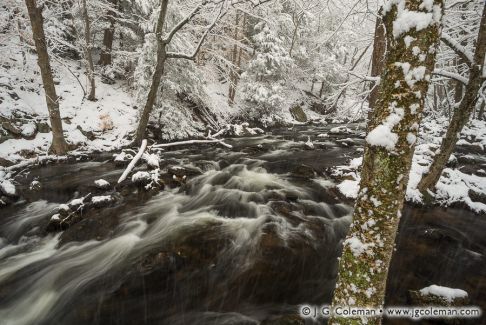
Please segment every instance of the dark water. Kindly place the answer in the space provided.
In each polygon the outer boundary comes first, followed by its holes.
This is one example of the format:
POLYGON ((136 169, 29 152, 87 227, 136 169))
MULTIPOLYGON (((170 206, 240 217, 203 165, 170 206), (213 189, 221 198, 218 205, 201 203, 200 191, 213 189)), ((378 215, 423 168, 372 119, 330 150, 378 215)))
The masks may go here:
MULTIPOLYGON (((330 302, 335 281, 340 245, 349 224, 353 203, 338 197, 327 170, 361 154, 359 132, 353 124, 353 134, 318 138, 329 127, 300 127, 278 130, 263 136, 227 140, 235 147, 231 150, 209 145, 162 152, 162 169, 174 164, 199 169, 203 174, 191 177, 184 187, 169 188, 150 198, 136 192, 108 208, 100 210, 60 234, 46 234, 43 230, 57 206, 89 192, 94 180, 102 178, 114 183, 123 170, 101 156, 97 161, 43 167, 20 175, 17 181, 25 185, 37 177, 44 189, 35 196, 0 211, 0 324, 205 324, 228 325, 259 324, 295 312, 300 304, 325 304, 330 302), (308 135, 314 140, 315 150, 308 150, 303 144, 308 135)), ((461 209, 422 209, 407 207, 402 219, 396 252, 390 272, 387 299, 388 305, 407 305, 407 291, 435 284, 464 289, 469 293, 472 304, 486 307, 486 218, 461 209)), ((384 324, 410 324, 410 321, 386 320, 384 324)), ((480 319, 470 324, 481 324, 480 319)))

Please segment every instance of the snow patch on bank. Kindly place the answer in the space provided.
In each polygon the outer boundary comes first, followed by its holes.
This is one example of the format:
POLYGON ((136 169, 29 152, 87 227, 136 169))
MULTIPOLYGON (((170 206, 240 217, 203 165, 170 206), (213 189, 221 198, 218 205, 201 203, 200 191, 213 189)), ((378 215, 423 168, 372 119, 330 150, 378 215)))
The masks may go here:
MULTIPOLYGON (((437 203, 447 206, 457 203, 463 203, 477 213, 486 212, 486 204, 471 199, 471 193, 475 193, 486 197, 486 175, 478 173, 482 170, 486 170, 486 159, 482 159, 482 165, 478 165, 477 174, 471 174, 461 171, 461 167, 457 168, 445 168, 436 188, 435 199, 437 203)), ((430 117, 424 120, 421 127, 417 141, 407 188, 406 200, 411 202, 422 203, 422 195, 416 188, 422 177, 428 170, 434 156, 440 147, 443 134, 447 127, 449 121, 445 118, 430 117)), ((363 159, 359 157, 351 160, 348 165, 334 167, 333 172, 334 176, 347 178, 336 186, 344 196, 351 198, 356 198, 359 190, 360 177, 359 170, 363 159)), ((480 150, 486 149, 486 121, 473 120, 466 126, 461 134, 461 139, 458 145, 465 145, 476 147, 480 150)), ((451 160, 455 161, 454 155, 451 160)))

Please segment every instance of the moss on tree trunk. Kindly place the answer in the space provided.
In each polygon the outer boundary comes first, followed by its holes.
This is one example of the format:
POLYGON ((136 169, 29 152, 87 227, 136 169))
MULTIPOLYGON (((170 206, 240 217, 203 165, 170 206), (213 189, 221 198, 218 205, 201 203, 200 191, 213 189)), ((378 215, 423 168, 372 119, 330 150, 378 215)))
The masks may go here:
MULTIPOLYGON (((387 51, 384 69, 381 76, 380 91, 370 118, 368 129, 371 133, 377 128, 390 127, 389 141, 396 137, 394 146, 383 146, 367 137, 362 169, 360 189, 353 214, 353 220, 347 237, 343 245, 343 252, 340 262, 338 277, 332 305, 378 308, 383 308, 387 274, 394 247, 395 238, 403 205, 415 143, 431 73, 434 67, 436 49, 439 39, 441 15, 443 4, 441 0, 434 0, 435 11, 431 8, 421 8, 422 0, 404 0, 395 2, 382 18, 386 31, 387 51), (413 29, 400 33, 393 27, 398 14, 397 2, 402 4, 408 10, 434 15, 434 19, 426 28, 419 30, 413 29), (392 116, 400 118, 393 120, 392 116)), ((334 316, 328 324, 381 324, 381 317, 370 318, 366 320, 359 318, 342 318, 334 316)))

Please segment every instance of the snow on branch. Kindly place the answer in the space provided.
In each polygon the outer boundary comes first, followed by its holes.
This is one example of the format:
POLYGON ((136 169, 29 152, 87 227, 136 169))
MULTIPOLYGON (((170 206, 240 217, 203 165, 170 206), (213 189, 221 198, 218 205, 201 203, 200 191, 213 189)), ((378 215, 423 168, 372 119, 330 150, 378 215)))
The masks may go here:
POLYGON ((441 69, 435 69, 433 72, 433 74, 442 76, 453 79, 462 83, 465 85, 467 85, 469 81, 469 79, 460 75, 456 73, 441 69))
POLYGON ((470 52, 463 46, 449 35, 447 33, 443 32, 441 38, 442 41, 449 47, 460 57, 466 62, 469 67, 473 64, 473 54, 470 52))
POLYGON ((118 180, 118 184, 119 184, 125 180, 130 172, 134 167, 138 161, 142 156, 147 146, 147 141, 148 140, 144 139, 138 152, 134 157, 118 180))
POLYGON ((194 60, 201 47, 210 31, 212 30, 220 18, 221 19, 227 12, 227 11, 223 12, 223 5, 220 5, 220 10, 218 14, 212 23, 207 28, 201 37, 195 49, 192 54, 188 55, 188 54, 169 52, 166 54, 167 58, 179 58, 191 60, 194 60))
POLYGON ((202 3, 195 7, 193 11, 192 11, 183 19, 176 25, 173 28, 169 33, 162 41, 163 43, 168 44, 172 39, 175 34, 184 26, 202 9, 203 5, 205 5, 206 1, 203 1, 202 3))

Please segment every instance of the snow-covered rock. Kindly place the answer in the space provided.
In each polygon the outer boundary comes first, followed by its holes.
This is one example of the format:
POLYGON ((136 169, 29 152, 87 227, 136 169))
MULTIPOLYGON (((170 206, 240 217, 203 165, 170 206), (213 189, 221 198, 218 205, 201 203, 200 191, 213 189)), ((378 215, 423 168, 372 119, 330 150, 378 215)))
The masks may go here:
POLYGON ((112 196, 108 195, 104 196, 94 196, 91 198, 91 202, 93 203, 95 207, 103 207, 108 205, 114 201, 114 199, 112 196))
POLYGON ((8 179, 3 179, 5 180, 0 180, 0 192, 9 197, 16 197, 17 195, 17 193, 15 185, 8 179))
POLYGON ((410 290, 409 292, 412 302, 413 303, 420 306, 466 306, 469 302, 469 298, 467 292, 461 289, 452 288, 443 286, 435 285, 436 284, 423 288, 419 290, 410 290))
POLYGON ((468 293, 462 289, 458 289, 447 287, 435 285, 431 285, 420 290, 418 291, 424 296, 431 295, 439 297, 444 299, 448 302, 452 302, 454 300, 458 298, 466 298, 468 297, 468 293))
POLYGON ((78 199, 74 199, 69 203, 69 207, 70 206, 74 208, 76 208, 84 204, 84 198, 76 198, 78 199))
POLYGON ((72 210, 69 205, 65 204, 60 204, 57 209, 58 214, 59 214, 64 217, 70 214, 72 210))
POLYGON ((110 183, 107 181, 103 179, 99 179, 94 181, 95 185, 98 189, 106 190, 106 189, 110 188, 110 183))
POLYGON ((150 168, 155 169, 159 168, 159 158, 157 154, 145 154, 144 153, 143 158, 147 164, 150 168))
POLYGON ((261 128, 255 127, 256 128, 251 128, 247 122, 243 122, 245 123, 237 124, 228 124, 224 126, 224 128, 213 135, 215 137, 223 135, 228 136, 248 136, 262 134, 265 132, 261 128))
POLYGON ((114 161, 116 165, 123 165, 133 159, 133 156, 123 151, 122 152, 118 154, 114 154, 114 161))
POLYGON ((345 126, 338 126, 329 130, 329 133, 332 134, 349 134, 353 132, 348 128, 345 126))
POLYGON ((344 180, 344 181, 337 185, 337 187, 342 194, 349 198, 356 198, 358 194, 359 190, 359 181, 355 180, 344 180))
POLYGON ((307 149, 314 149, 315 147, 309 136, 308 137, 307 141, 304 144, 307 149))
POLYGON ((29 186, 29 190, 34 191, 38 191, 42 188, 42 184, 38 181, 37 180, 33 180, 29 186))
POLYGON ((29 138, 34 137, 37 131, 37 127, 35 123, 33 122, 28 122, 30 123, 23 124, 20 129, 21 131, 21 135, 26 138, 29 138))
POLYGON ((133 174, 131 179, 133 183, 145 185, 151 182, 152 178, 149 172, 143 171, 139 171, 134 174, 133 174))

